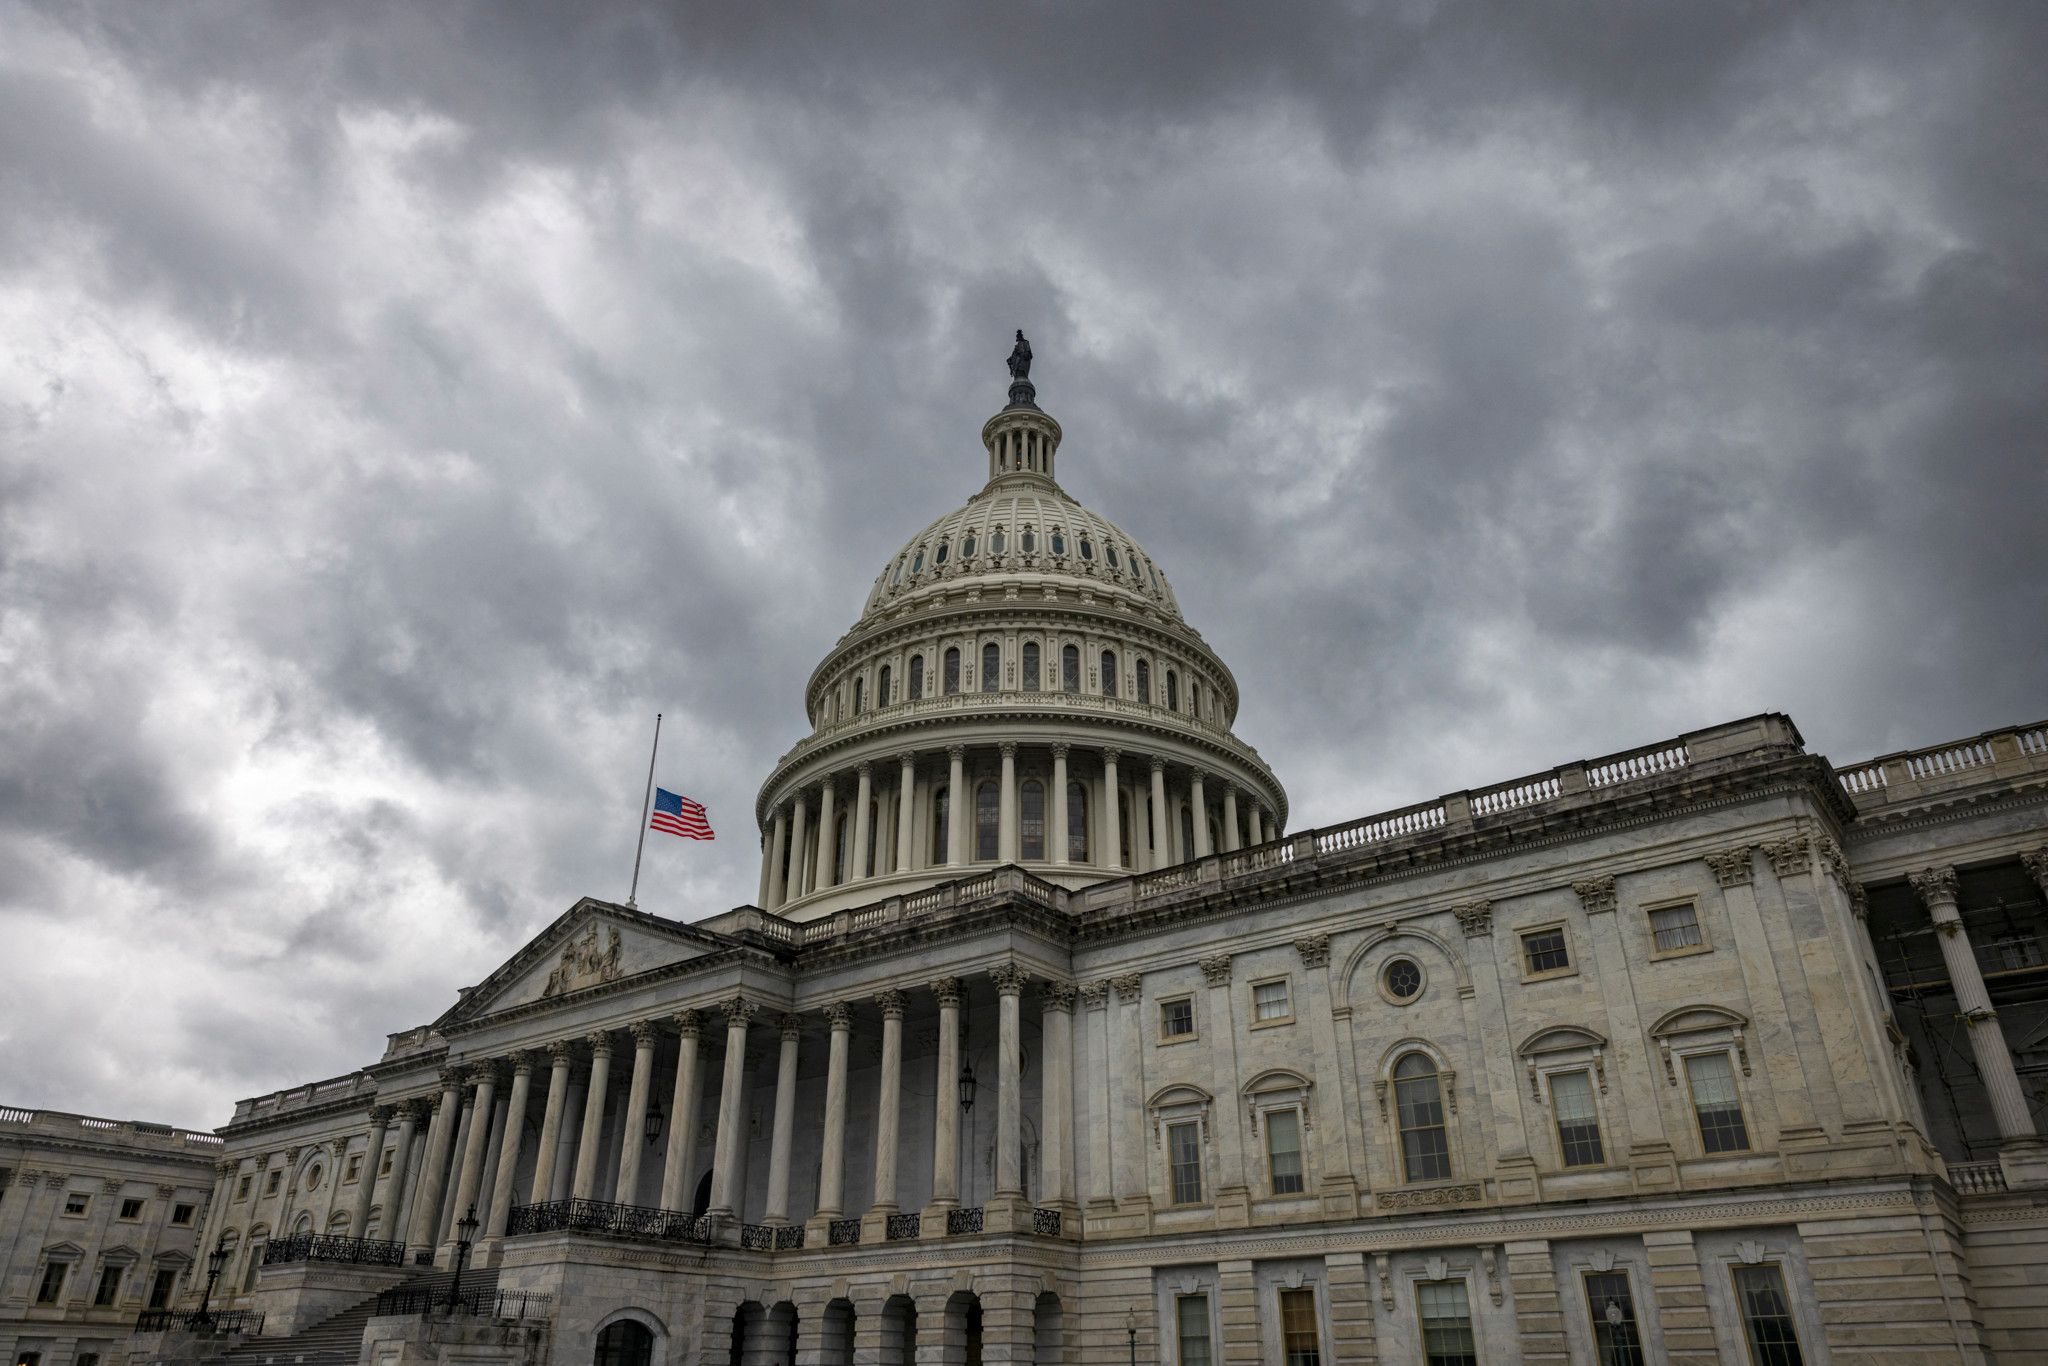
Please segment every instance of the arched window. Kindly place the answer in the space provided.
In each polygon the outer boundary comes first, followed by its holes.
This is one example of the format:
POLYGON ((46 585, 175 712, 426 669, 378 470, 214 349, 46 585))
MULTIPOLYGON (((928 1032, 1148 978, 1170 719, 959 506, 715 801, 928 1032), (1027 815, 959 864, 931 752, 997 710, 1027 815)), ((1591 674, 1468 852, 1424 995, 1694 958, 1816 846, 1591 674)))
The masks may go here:
POLYGON ((995 643, 991 642, 984 645, 981 658, 981 692, 996 692, 1000 685, 1000 647, 995 643))
POLYGON ((597 1335, 593 1366, 650 1366, 654 1336, 643 1324, 630 1320, 620 1320, 609 1325, 597 1335))
POLYGON ((868 835, 864 864, 854 870, 855 875, 859 875, 862 868, 872 871, 880 871, 880 866, 876 857, 881 814, 879 802, 871 801, 868 813, 868 835))
POLYGON ((1183 804, 1180 809, 1180 830, 1181 844, 1178 852, 1180 861, 1192 860, 1195 856, 1193 808, 1183 804))
POLYGON ((1026 527, 1021 534, 1021 549, 1024 554, 1028 555, 1036 553, 1036 531, 1030 527, 1026 527))
POLYGON ((1176 711, 1180 709, 1178 676, 1176 671, 1170 669, 1166 671, 1165 682, 1166 704, 1169 709, 1176 711))
POLYGON ((909 664, 909 700, 920 700, 924 692, 924 682, 925 664, 922 655, 912 655, 909 664))
POLYGON ((1151 689, 1149 663, 1141 658, 1135 665, 1135 677, 1136 699, 1142 703, 1150 704, 1151 700, 1151 689))
POLYGON ((911 573, 914 575, 921 572, 924 563, 925 551, 923 547, 919 547, 914 556, 911 566, 911 573))
POLYGON ((1449 1179, 1451 1173, 1439 1075, 1436 1066, 1427 1055, 1413 1051, 1400 1059, 1393 1072, 1405 1180, 1412 1182, 1449 1179))
POLYGON ((979 860, 995 860, 999 854, 999 832, 1000 798, 998 786, 994 781, 984 781, 975 791, 975 830, 976 846, 975 857, 979 860))
POLYGON ((861 678, 856 678, 853 685, 852 700, 852 712, 856 717, 864 712, 865 693, 865 680, 861 678))
POLYGON ((1028 692, 1037 692, 1041 689, 1040 666, 1041 662, 1040 647, 1036 642, 1026 642, 1022 648, 1022 689, 1028 692))
POLYGON ((1084 534, 1081 538, 1079 544, 1079 551, 1081 560, 1092 563, 1094 559, 1094 549, 1092 541, 1084 534))
POLYGON ((1132 827, 1130 803, 1127 793, 1118 792, 1116 799, 1119 816, 1119 844, 1120 866, 1127 871, 1133 868, 1131 857, 1132 847, 1132 827))
POLYGON ((947 562, 949 555, 949 540, 942 539, 937 546, 934 557, 934 565, 941 566, 947 562))
POLYGON ((1106 697, 1116 697, 1118 692, 1116 655, 1110 650, 1103 650, 1101 658, 1101 681, 1102 695, 1106 697))
POLYGON ((1112 543, 1105 543, 1105 552, 1108 565, 1113 570, 1120 569, 1120 562, 1116 546, 1112 543))
POLYGON ((1078 648, 1071 644, 1063 647, 1061 661, 1061 686, 1064 691, 1077 694, 1081 689, 1081 675, 1078 648))
POLYGON ((1045 792, 1042 784, 1035 780, 1028 780, 1021 785, 1019 802, 1020 828, 1020 858, 1027 860, 1042 860, 1046 859, 1045 792))
POLYGON ((832 880, 827 885, 837 885, 849 880, 852 852, 850 822, 850 812, 841 812, 836 816, 834 841, 835 855, 832 880))
POLYGON ((901 583, 905 568, 905 561, 899 559, 895 566, 891 581, 892 587, 901 583))
POLYGON ((947 695, 957 694, 960 690, 960 654, 957 647, 949 647, 945 652, 943 658, 943 692, 947 695))
POLYGON ((1050 543, 1051 554, 1057 557, 1064 557, 1066 550, 1065 538, 1062 530, 1056 528, 1051 532, 1050 543))
POLYGON ((991 533, 990 547, 992 555, 999 556, 1005 554, 1007 543, 1006 534, 1002 528, 998 527, 991 533))
POLYGON ((949 788, 939 787, 934 790, 932 800, 933 811, 932 824, 933 829, 930 862, 933 867, 947 863, 949 851, 949 788))
POLYGON ((879 669, 876 702, 877 707, 886 707, 892 703, 892 666, 885 664, 879 669))
POLYGON ((1203 715, 1202 705, 1203 701, 1201 683, 1197 680, 1191 680, 1190 687, 1191 713, 1198 717, 1203 715))
POLYGON ((974 533, 970 532, 963 538, 962 555, 963 560, 970 560, 974 558, 977 550, 977 538, 974 533))
POLYGON ((1067 791, 1067 825, 1068 857, 1070 861, 1084 863, 1088 861, 1088 831, 1086 791, 1081 782, 1069 780, 1067 791))

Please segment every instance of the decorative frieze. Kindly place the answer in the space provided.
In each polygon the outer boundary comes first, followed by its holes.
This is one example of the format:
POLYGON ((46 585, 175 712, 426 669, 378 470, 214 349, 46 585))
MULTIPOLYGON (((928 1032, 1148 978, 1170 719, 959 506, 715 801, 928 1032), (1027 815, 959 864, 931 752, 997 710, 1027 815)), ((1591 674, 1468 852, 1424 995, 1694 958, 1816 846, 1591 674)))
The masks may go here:
POLYGON ((1428 1209, 1478 1202, 1482 1199, 1482 1186, 1477 1182, 1424 1188, 1378 1191, 1375 1195, 1375 1205, 1383 1210, 1428 1209))
POLYGON ((1492 911, 1490 901, 1481 900, 1455 905, 1450 908, 1456 918, 1465 937, 1474 938, 1490 935, 1492 931, 1492 911))
POLYGON ((1745 844, 1728 849, 1709 852, 1703 855, 1719 886, 1726 888, 1750 884, 1753 879, 1752 847, 1745 844))
POLYGON ((1208 985, 1213 987, 1227 985, 1232 978, 1232 955, 1228 953, 1220 953, 1203 957, 1196 962, 1208 985))
POLYGON ((1614 912, 1617 905, 1617 886, 1615 877, 1611 875, 1598 875, 1593 877, 1574 881, 1571 885, 1580 902, 1584 913, 1590 915, 1614 912))
POLYGON ((1330 954, 1330 938, 1328 934, 1316 934, 1299 938, 1294 941, 1294 946, 1305 968, 1319 968, 1327 966, 1330 954))

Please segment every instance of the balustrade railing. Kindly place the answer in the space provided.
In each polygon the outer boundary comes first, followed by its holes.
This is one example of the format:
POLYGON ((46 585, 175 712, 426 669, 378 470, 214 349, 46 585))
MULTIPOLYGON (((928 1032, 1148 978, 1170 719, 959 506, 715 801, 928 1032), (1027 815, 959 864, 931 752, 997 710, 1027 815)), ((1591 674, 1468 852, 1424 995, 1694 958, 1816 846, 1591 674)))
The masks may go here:
POLYGON ((1063 1226, 1062 1211, 1056 1208, 1046 1208, 1040 1207, 1033 1210, 1033 1227, 1032 1231, 1036 1234, 1056 1237, 1061 1235, 1063 1226))
POLYGON ((921 1237, 922 1225, 921 1215, 913 1213, 908 1214, 893 1214, 888 1216, 885 1229, 886 1240, 913 1240, 921 1237))
POLYGON ((740 1246, 752 1250, 773 1250, 775 1229, 771 1226, 761 1224, 744 1223, 740 1224, 740 1246))
POLYGON ((206 1312, 163 1309, 143 1310, 138 1317, 134 1331, 139 1333, 179 1330, 218 1335, 235 1334, 257 1335, 261 1332, 264 1320, 263 1312, 248 1310, 215 1310, 206 1312))
POLYGON ((796 1249, 803 1247, 805 1240, 805 1228, 799 1224, 779 1226, 774 1232, 774 1246, 776 1250, 796 1249))
POLYGON ((402 1242, 360 1239, 326 1235, 302 1234, 271 1240, 264 1247, 263 1265, 267 1266, 309 1262, 321 1262, 395 1266, 404 1265, 406 1245, 402 1242))
POLYGON ((512 1237, 558 1231, 566 1231, 675 1242, 708 1243, 712 1240, 709 1219, 678 1211, 588 1200, 569 1199, 513 1207, 508 1220, 507 1235, 512 1237))
POLYGON ((374 1317, 399 1317, 420 1316, 434 1311, 459 1310, 474 1317, 510 1321, 542 1321, 552 1317, 553 1297, 543 1293, 475 1289, 450 1295, 449 1290, 426 1287, 399 1287, 380 1293, 373 1309, 374 1317))
POLYGON ((981 1207, 953 1208, 947 1212, 947 1230, 948 1235, 977 1234, 984 1231, 984 1212, 981 1207))
POLYGON ((1837 780, 1847 795, 1881 801, 1908 799, 1924 783, 1938 788, 1952 785, 1947 781, 2003 765, 2037 772, 2048 757, 2048 723, 2034 723, 1911 751, 1904 751, 1871 759, 1836 771, 1837 780))
POLYGON ((2003 1169, 1997 1161, 1969 1163, 1950 1163, 1948 1167, 1950 1183, 1959 1194, 1997 1194, 2007 1190, 2003 1169))
POLYGON ((828 1244, 832 1246, 854 1245, 860 1243, 861 1227, 861 1220, 857 1218, 832 1220, 828 1227, 828 1244))

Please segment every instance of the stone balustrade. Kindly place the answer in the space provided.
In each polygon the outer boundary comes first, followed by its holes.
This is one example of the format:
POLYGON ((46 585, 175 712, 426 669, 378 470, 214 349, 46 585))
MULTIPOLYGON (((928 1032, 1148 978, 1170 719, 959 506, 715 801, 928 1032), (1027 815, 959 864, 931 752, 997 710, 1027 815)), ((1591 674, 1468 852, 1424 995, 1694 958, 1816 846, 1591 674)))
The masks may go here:
POLYGON ((1990 731, 1967 739, 1881 756, 1836 770, 1839 783, 1861 812, 1888 805, 1909 803, 1986 781, 2048 772, 2048 721, 1990 731))

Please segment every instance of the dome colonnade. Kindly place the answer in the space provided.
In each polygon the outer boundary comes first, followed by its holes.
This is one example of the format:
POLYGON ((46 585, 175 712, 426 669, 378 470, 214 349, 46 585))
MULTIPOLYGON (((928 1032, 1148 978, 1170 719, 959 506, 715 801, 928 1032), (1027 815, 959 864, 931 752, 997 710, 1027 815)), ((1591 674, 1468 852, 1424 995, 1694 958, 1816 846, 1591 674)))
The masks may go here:
POLYGON ((763 851, 758 904, 800 920, 951 879, 975 864, 1017 863, 1071 887, 1276 840, 1285 827, 1286 794, 1256 751, 1231 734, 1239 700, 1233 674, 1183 618, 1164 573, 1127 533, 1072 499, 1052 476, 1062 433, 1026 383, 1012 386, 1011 403, 983 427, 989 481, 966 505, 923 528, 882 569, 859 620, 813 673, 805 693, 813 734, 780 759, 756 803, 763 851))

